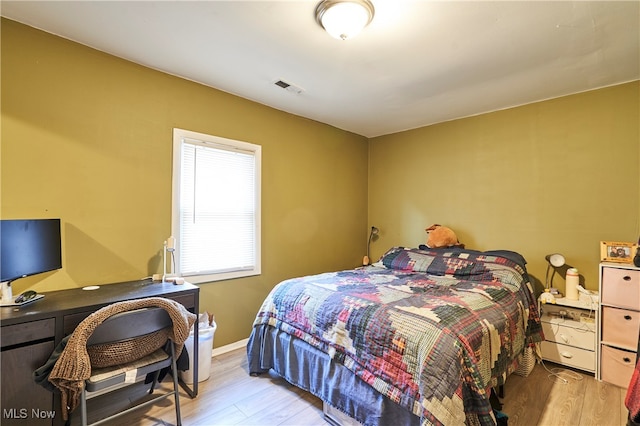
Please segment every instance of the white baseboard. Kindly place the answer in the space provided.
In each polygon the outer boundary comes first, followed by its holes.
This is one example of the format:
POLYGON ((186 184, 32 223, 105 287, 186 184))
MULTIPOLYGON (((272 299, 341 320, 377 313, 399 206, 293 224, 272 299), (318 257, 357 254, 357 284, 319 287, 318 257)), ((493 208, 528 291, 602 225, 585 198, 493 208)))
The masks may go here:
POLYGON ((213 349, 212 353, 212 357, 236 350, 241 348, 246 347, 247 344, 249 339, 247 338, 230 344, 229 344, 219 347, 213 349))

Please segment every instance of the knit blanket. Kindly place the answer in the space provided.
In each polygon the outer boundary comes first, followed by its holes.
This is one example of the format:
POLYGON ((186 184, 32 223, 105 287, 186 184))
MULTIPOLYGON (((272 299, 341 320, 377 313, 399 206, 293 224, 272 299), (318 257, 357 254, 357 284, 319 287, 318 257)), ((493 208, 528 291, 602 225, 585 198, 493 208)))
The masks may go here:
POLYGON ((180 353, 193 325, 197 319, 196 315, 191 313, 181 304, 172 300, 157 297, 133 300, 114 303, 98 310, 82 321, 76 328, 49 375, 49 380, 61 393, 62 416, 65 421, 69 418, 69 414, 75 410, 79 404, 80 395, 84 387, 85 381, 91 377, 91 364, 86 344, 95 329, 108 318, 119 313, 149 307, 160 307, 168 313, 173 323, 173 328, 169 335, 176 347, 176 353, 180 353))

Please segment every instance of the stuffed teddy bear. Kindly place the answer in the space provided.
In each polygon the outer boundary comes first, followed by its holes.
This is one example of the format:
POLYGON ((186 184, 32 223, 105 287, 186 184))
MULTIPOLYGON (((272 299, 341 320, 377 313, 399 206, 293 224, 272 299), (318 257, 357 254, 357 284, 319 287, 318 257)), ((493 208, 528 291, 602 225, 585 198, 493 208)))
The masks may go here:
POLYGON ((428 234, 428 238, 426 244, 430 248, 435 248, 457 246, 464 247, 464 245, 460 244, 456 235, 453 230, 447 227, 435 224, 425 229, 428 234))

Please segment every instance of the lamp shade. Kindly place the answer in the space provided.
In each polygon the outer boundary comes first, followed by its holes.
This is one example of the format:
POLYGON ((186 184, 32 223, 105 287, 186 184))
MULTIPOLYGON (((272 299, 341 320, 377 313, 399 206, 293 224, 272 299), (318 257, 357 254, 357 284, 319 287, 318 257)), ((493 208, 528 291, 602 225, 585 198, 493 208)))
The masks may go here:
POLYGON ((565 263, 565 259, 563 255, 558 253, 553 253, 555 254, 550 254, 545 257, 546 260, 553 266, 557 268, 563 266, 565 263))
POLYGON ((374 10, 372 3, 368 0, 324 0, 318 4, 316 11, 316 20, 332 37, 344 40, 353 37, 359 33, 373 20, 374 10))

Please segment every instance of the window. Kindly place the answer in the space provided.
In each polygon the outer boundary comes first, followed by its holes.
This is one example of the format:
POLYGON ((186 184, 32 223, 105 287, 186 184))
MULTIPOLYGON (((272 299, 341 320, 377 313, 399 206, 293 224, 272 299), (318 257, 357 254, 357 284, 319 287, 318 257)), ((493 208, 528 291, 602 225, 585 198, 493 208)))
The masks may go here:
POLYGON ((176 238, 176 273, 194 283, 213 281, 261 274, 260 239, 261 147, 257 145, 174 128, 173 159, 173 196, 172 233, 176 238))

